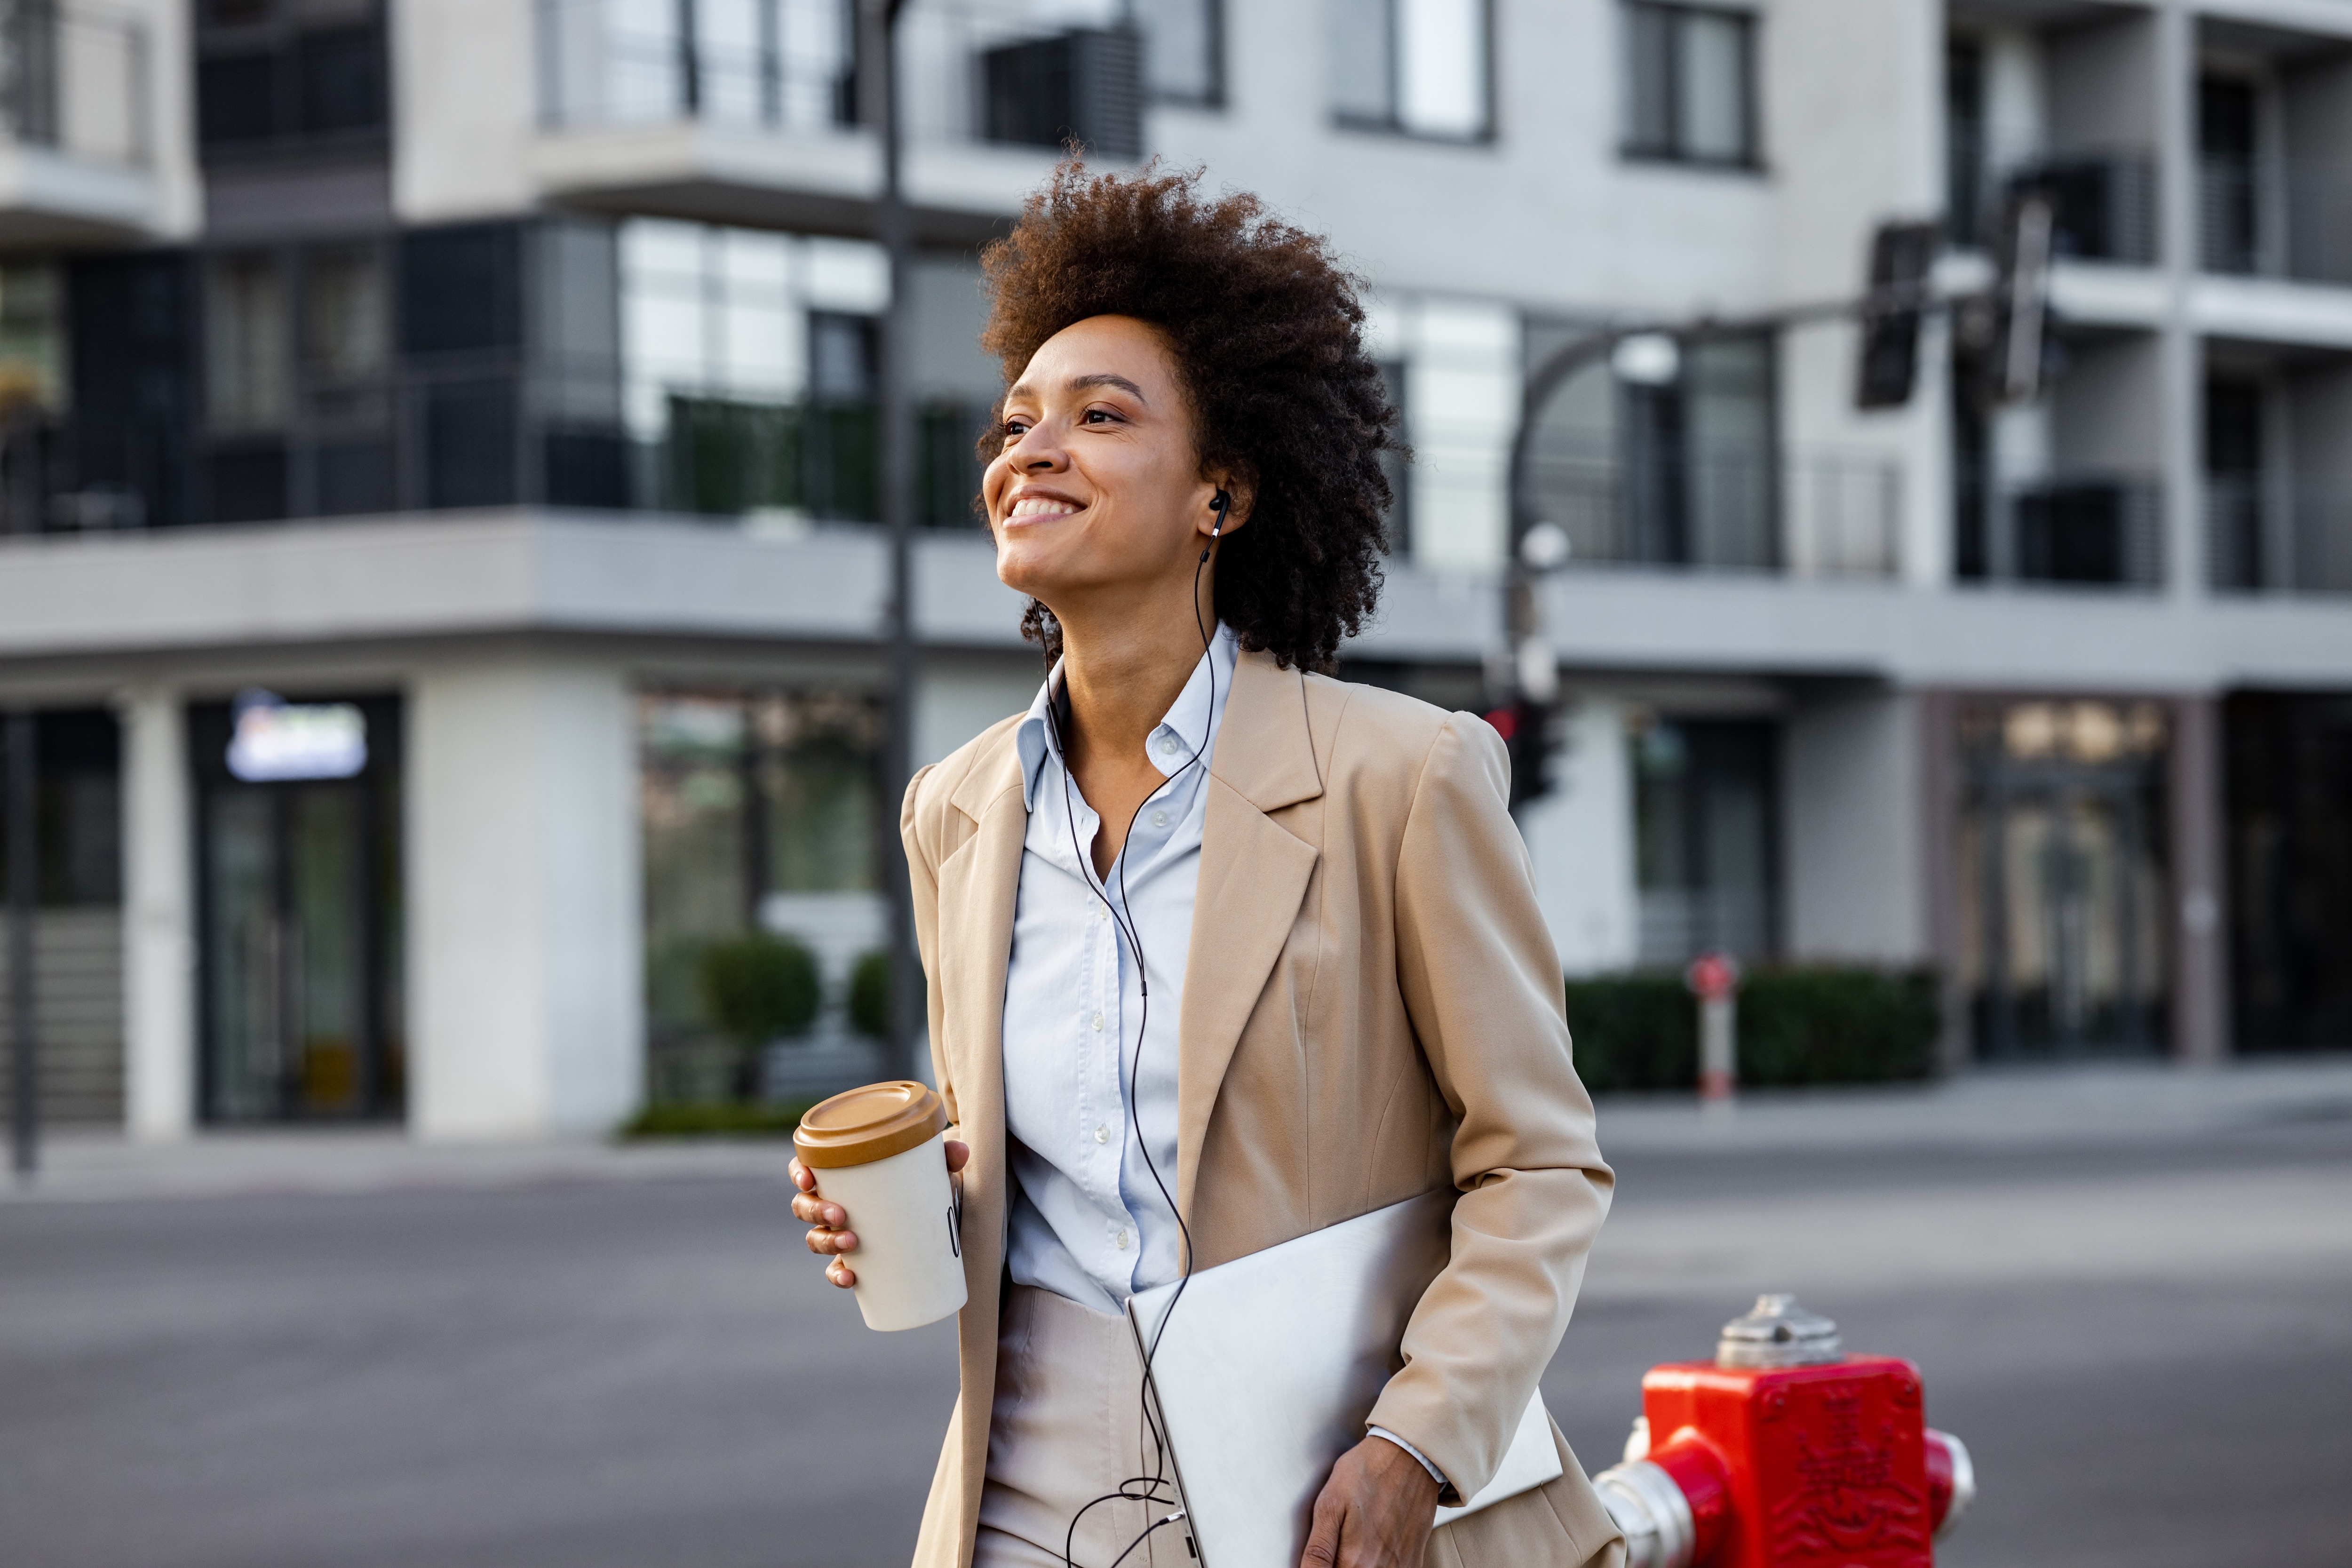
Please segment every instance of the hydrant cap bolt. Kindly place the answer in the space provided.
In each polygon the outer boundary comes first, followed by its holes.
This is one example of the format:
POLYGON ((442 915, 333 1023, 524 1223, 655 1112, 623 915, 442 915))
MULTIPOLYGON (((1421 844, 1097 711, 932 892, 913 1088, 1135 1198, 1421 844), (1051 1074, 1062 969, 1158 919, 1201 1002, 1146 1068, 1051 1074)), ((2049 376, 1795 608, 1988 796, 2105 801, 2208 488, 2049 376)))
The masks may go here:
POLYGON ((1843 1359, 1842 1345, 1835 1321, 1800 1307, 1791 1294, 1762 1294, 1749 1312, 1723 1325, 1716 1356, 1717 1366, 1726 1369, 1772 1369, 1832 1363, 1843 1359))

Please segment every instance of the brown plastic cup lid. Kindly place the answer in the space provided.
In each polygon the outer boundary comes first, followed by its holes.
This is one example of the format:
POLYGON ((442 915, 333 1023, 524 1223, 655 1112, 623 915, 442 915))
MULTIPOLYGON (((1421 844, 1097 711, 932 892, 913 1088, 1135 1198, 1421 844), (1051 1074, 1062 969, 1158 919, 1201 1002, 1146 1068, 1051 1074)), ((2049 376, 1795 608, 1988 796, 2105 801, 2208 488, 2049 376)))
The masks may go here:
POLYGON ((803 1115, 793 1135, 801 1161, 815 1168, 847 1166, 877 1162, 915 1147, 943 1131, 948 1123, 944 1105, 938 1093, 918 1081, 892 1081, 866 1086, 839 1094, 819 1103, 803 1115))

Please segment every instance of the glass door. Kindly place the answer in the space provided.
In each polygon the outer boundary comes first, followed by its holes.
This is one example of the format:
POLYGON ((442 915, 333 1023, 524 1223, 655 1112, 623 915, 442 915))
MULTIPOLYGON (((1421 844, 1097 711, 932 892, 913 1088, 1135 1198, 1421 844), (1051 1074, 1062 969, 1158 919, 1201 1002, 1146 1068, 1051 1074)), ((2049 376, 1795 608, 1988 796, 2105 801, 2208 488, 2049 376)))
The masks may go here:
POLYGON ((1963 880, 1969 938, 1962 968, 1973 995, 1978 1047, 1988 1058, 2051 1058, 2160 1050, 2165 1034, 2168 956, 2161 911, 2167 907, 2161 839, 2163 717, 2154 704, 2042 703, 1977 714, 1970 723, 1970 803, 1964 823, 1963 880))
POLYGON ((396 773, 377 755, 352 778, 253 782, 204 766, 205 743, 229 728, 199 710, 200 840, 203 910, 201 965, 205 1113, 212 1121, 244 1122, 361 1119, 398 1114, 403 1101, 403 1058, 396 1007, 398 880, 396 773))

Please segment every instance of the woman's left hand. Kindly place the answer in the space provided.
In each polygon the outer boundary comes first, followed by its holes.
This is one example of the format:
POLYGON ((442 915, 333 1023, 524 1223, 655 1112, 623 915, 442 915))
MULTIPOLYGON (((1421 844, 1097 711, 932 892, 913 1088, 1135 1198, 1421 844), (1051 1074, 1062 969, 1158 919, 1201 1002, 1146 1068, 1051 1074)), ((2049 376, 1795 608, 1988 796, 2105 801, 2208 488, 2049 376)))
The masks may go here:
POLYGON ((1370 1436, 1339 1459, 1317 1500, 1301 1568, 1421 1568, 1438 1505, 1439 1483, 1418 1459, 1381 1436, 1370 1436))

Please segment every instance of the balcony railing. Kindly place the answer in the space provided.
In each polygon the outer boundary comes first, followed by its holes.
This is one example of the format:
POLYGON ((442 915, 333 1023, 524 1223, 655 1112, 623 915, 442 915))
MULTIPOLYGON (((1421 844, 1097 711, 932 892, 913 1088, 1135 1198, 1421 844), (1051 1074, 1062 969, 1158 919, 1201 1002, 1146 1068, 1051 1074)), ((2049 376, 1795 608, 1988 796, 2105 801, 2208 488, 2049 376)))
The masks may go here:
POLYGON ((2276 479, 2255 472, 2208 473, 2205 482, 2208 582, 2217 590, 2352 594, 2352 482, 2308 477, 2276 479))
MULTIPOLYGON (((808 131, 857 124, 855 0, 537 0, 541 119, 551 127, 613 126, 688 121, 761 130, 808 131)), ((1042 0, 971 0, 965 4, 913 7, 902 26, 908 134, 924 141, 982 141, 1057 149, 1073 135, 1100 155, 1123 159, 1141 154, 1144 89, 1140 37, 1112 5, 1056 5, 1042 0)))
POLYGON ((2137 474, 2068 476, 1993 494, 1964 480, 1957 496, 1956 574, 1963 580, 2052 584, 2057 585, 2153 590, 2163 578, 2162 513, 2158 481, 2137 474))
POLYGON ((2202 269, 2213 273, 2269 276, 2341 285, 2352 284, 2352 166, 2284 161, 2207 157, 2200 168, 2200 258, 2202 269))
POLYGON ((2053 254, 2058 258, 2134 265, 2152 263, 2156 253, 2154 158, 2147 150, 2127 148, 2040 154, 2026 160, 1992 160, 1976 140, 1956 134, 1948 150, 1948 198, 1951 205, 1950 228, 1955 243, 1986 248, 1999 247, 2005 215, 2012 202, 2031 191, 2049 198, 2053 208, 2053 254))
POLYGON ((1873 458, 1786 449, 1718 451, 1698 457, 1625 456, 1612 450, 1597 442, 1546 444, 1534 455, 1533 478, 1540 513, 1568 533, 1571 563, 1660 565, 1704 569, 1784 572, 1793 575, 1889 577, 1900 571, 1901 472, 1898 464, 1873 458))
POLYGON ((749 128, 816 130, 854 122, 856 117, 854 7, 843 0, 540 0, 538 30, 541 118, 550 126, 611 125, 692 120, 749 128))
POLYGON ((102 164, 142 165, 150 156, 148 35, 140 20, 68 9, 49 0, 0 0, 0 132, 7 140, 102 164))

